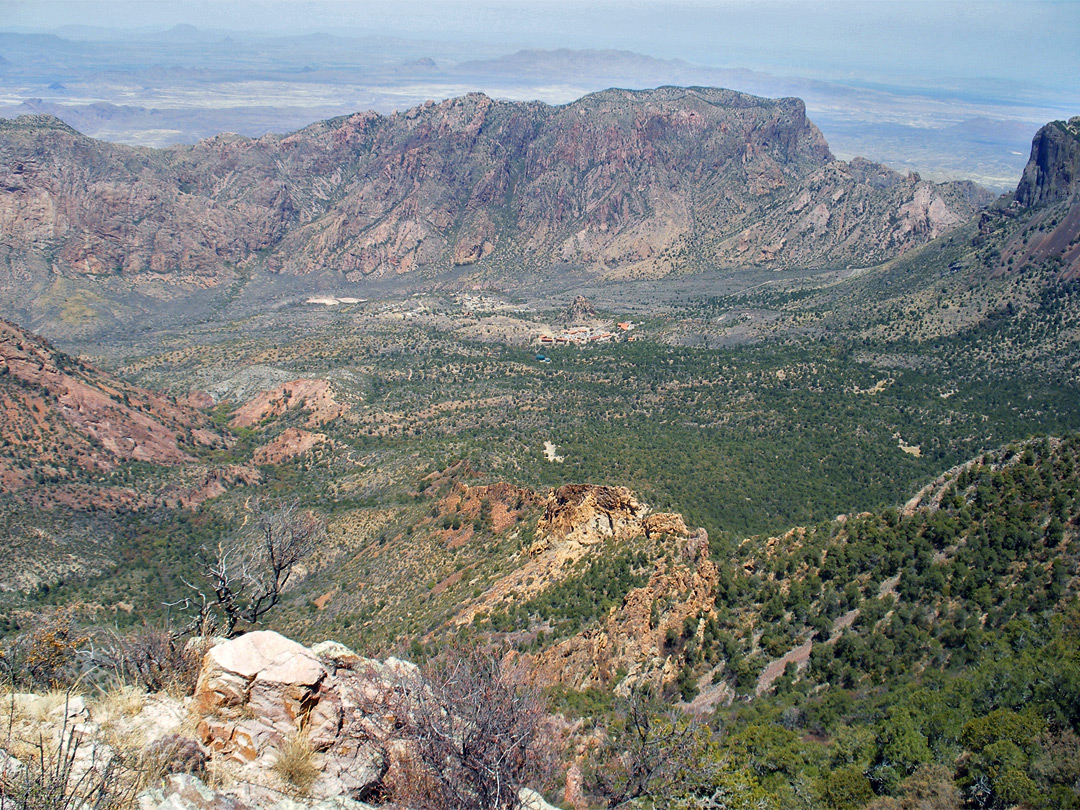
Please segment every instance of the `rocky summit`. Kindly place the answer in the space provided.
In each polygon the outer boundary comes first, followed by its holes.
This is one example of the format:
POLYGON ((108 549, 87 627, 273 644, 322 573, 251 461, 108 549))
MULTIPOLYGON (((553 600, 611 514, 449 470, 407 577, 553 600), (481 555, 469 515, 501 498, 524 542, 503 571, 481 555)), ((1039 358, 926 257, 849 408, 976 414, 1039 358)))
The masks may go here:
POLYGON ((1042 204, 1068 199, 1080 190, 1080 115, 1066 121, 1054 121, 1042 127, 1033 139, 1031 155, 1015 195, 1016 200, 1025 207, 1032 207, 1042 204))
POLYGON ((1030 156, 1016 191, 982 213, 979 219, 979 233, 974 243, 990 249, 994 273, 1008 275, 1042 266, 1051 270, 1055 279, 1068 281, 1080 278, 1080 115, 1065 121, 1052 121, 1041 128, 1033 138, 1030 156))
POLYGON ((292 134, 249 138, 223 134, 189 147, 148 150, 95 141, 46 115, 0 122, 0 286, 17 302, 41 291, 33 285, 53 277, 121 278, 206 288, 256 271, 342 280, 391 279, 415 284, 432 276, 542 280, 553 265, 605 277, 658 276, 683 269, 863 265, 897 255, 956 226, 990 201, 990 194, 969 183, 934 184, 864 160, 837 161, 798 98, 766 99, 720 89, 667 87, 646 91, 604 90, 563 106, 497 101, 477 93, 388 116, 360 113, 315 124, 292 134))

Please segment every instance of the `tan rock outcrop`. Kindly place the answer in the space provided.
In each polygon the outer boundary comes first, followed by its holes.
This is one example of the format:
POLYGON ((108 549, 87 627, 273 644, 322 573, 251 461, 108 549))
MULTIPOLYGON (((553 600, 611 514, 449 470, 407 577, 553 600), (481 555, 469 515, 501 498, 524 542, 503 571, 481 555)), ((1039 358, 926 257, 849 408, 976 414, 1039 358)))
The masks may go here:
MULTIPOLYGON (((619 607, 613 609, 600 625, 559 642, 536 656, 535 663, 539 680, 548 683, 558 683, 580 689, 592 687, 614 688, 623 694, 632 686, 643 684, 658 688, 670 683, 678 674, 678 662, 664 647, 670 630, 680 633, 687 618, 708 615, 713 609, 713 596, 719 572, 709 556, 707 533, 701 528, 692 534, 683 533, 679 540, 679 554, 658 559, 648 584, 630 591, 619 607)), ((677 523, 665 514, 664 520, 674 527, 677 523)))
POLYGON ((584 484, 568 484, 557 489, 548 497, 543 515, 537 525, 538 551, 558 542, 575 542, 588 545, 628 532, 634 534, 642 530, 641 521, 646 509, 627 488, 584 484))
POLYGON ((263 465, 272 464, 281 464, 305 454, 314 448, 326 442, 328 437, 324 434, 312 432, 297 428, 289 427, 273 440, 258 448, 253 455, 252 459, 255 464, 263 465))
POLYGON ((600 625, 557 643, 534 658, 538 681, 547 684, 563 684, 582 689, 594 686, 626 690, 638 682, 658 686, 670 683, 678 674, 678 663, 663 647, 670 627, 681 633, 687 616, 708 615, 713 609, 713 592, 719 574, 709 557, 707 533, 702 529, 691 532, 680 514, 652 513, 627 488, 572 484, 550 491, 536 529, 537 538, 522 556, 522 565, 498 580, 493 587, 458 613, 455 624, 470 624, 476 616, 528 601, 576 571, 584 559, 609 553, 631 542, 644 543, 655 562, 648 584, 629 592, 621 605, 601 620, 600 625), (662 607, 654 623, 657 604, 662 607))
POLYGON ((309 649, 272 631, 255 631, 212 647, 205 655, 193 704, 201 738, 207 747, 241 766, 255 784, 265 781, 284 743, 301 735, 311 747, 319 775, 311 789, 312 797, 348 796, 361 799, 375 788, 403 753, 393 734, 403 721, 401 694, 421 682, 415 665, 392 658, 384 662, 362 658, 338 643, 324 642, 309 649))
POLYGON ((655 513, 647 516, 643 519, 642 524, 646 537, 650 538, 668 535, 688 537, 689 531, 681 514, 673 513, 655 513))
POLYGON ((249 760, 261 754, 271 743, 278 743, 299 731, 317 702, 321 685, 329 673, 308 649, 272 631, 255 631, 211 648, 204 657, 195 695, 195 710, 204 717, 200 729, 204 742, 213 749, 249 760))
POLYGON ((247 428, 254 427, 264 420, 281 416, 290 410, 301 409, 309 413, 308 426, 313 427, 335 420, 349 410, 349 406, 337 401, 330 383, 326 380, 298 379, 261 393, 237 409, 230 422, 230 426, 237 428, 247 428))

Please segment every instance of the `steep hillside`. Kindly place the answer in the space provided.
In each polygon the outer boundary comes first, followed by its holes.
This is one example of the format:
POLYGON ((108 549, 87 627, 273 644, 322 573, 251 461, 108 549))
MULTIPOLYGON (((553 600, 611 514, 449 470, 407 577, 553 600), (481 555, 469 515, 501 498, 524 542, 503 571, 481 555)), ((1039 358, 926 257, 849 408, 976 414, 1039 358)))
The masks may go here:
POLYGON ((0 283, 14 301, 28 306, 26 295, 57 283, 47 275, 132 282, 131 291, 162 280, 191 289, 222 284, 254 271, 342 280, 395 279, 409 281, 476 264, 468 276, 538 282, 552 265, 583 269, 598 276, 651 276, 704 267, 818 267, 873 263, 915 247, 967 219, 989 201, 987 193, 963 182, 937 185, 862 161, 836 162, 798 99, 769 100, 717 89, 668 87, 649 91, 603 91, 564 106, 500 102, 475 94, 385 117, 367 113, 326 121, 292 134, 253 140, 225 134, 190 146, 153 151, 96 142, 45 115, 0 122, 0 283))
MULTIPOLYGON (((760 782, 760 807, 899 808, 936 797, 942 807, 999 807, 1076 808, 1080 717, 1080 660, 1077 656, 1080 583, 1080 437, 1026 441, 988 453, 945 473, 899 509, 852 515, 771 537, 751 537, 730 548, 689 543, 669 517, 670 535, 642 559, 616 534, 585 564, 535 594, 503 599, 505 608, 473 628, 514 638, 567 713, 591 722, 631 686, 649 682, 691 712, 714 716, 718 762, 736 761, 760 782), (589 617, 587 607, 602 596, 616 596, 589 617), (586 617, 583 623, 557 621, 559 616, 586 617)), ((689 780, 686 791, 715 789, 689 780)), ((597 767, 584 752, 581 768, 597 767)))
MULTIPOLYGON (((718 719, 728 731, 726 754, 750 765, 780 807, 810 793, 818 807, 1076 807, 1080 802, 1077 763, 1080 696, 1078 538, 1080 519, 1077 479, 1077 437, 1027 442, 987 454, 948 473, 913 499, 901 513, 868 514, 740 547, 741 571, 718 604, 736 621, 720 621, 721 637, 743 638, 750 653, 737 668, 745 691, 759 695, 750 706, 735 704, 718 719)), ((708 657, 709 634, 690 638, 708 657)))
POLYGON ((1074 378, 1080 344, 1080 310, 1076 305, 1080 279, 1080 200, 1075 179, 1080 171, 1080 151, 1076 134, 1080 119, 1048 123, 1033 139, 1031 158, 1016 191, 945 234, 875 268, 821 274, 811 279, 777 280, 737 293, 703 300, 696 314, 703 318, 703 339, 725 341, 826 334, 861 346, 860 355, 889 366, 935 368, 950 374, 987 379, 1037 368, 1064 379, 1074 378))
POLYGON ((203 413, 165 397, 122 382, 54 349, 48 342, 5 321, 0 321, 0 401, 4 416, 3 454, 0 458, 0 478, 6 491, 21 489, 36 481, 75 481, 114 470, 120 462, 137 461, 160 465, 176 465, 196 461, 189 451, 193 447, 223 447, 226 441, 203 413))
POLYGON ((115 542, 126 532, 126 519, 134 512, 193 507, 232 488, 260 481, 259 472, 249 467, 214 461, 233 441, 206 414, 187 404, 123 381, 59 351, 43 339, 5 321, 0 321, 0 517, 3 527, 5 554, 0 557, 0 591, 23 589, 75 575, 95 573, 116 562, 115 542))

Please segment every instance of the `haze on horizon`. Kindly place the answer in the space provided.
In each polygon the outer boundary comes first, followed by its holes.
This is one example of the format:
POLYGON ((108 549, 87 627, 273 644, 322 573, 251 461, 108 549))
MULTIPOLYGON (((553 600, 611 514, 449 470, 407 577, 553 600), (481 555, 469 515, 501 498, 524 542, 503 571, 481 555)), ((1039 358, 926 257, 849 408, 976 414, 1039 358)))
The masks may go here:
POLYGON ((188 143, 225 131, 251 136, 292 131, 316 121, 365 109, 385 113, 478 90, 499 99, 563 104, 609 86, 642 89, 666 84, 722 86, 760 96, 799 96, 839 158, 859 155, 934 179, 972 179, 1000 192, 1015 187, 1036 130, 1045 122, 1080 114, 1080 2, 1053 0, 602 0, 590 3, 569 0, 404 0, 391 6, 374 0, 0 0, 0 117, 51 113, 92 137, 148 146, 188 143))
POLYGON ((12 31, 48 31, 79 26, 131 29, 166 29, 176 25, 277 35, 326 34, 375 35, 496 42, 519 47, 615 48, 729 68, 745 68, 806 77, 888 84, 952 85, 958 82, 993 82, 1009 93, 1016 84, 1068 94, 1075 100, 1080 63, 1080 4, 1063 0, 651 0, 599 0, 593 4, 560 0, 405 0, 392 5, 369 0, 4 0, 0 5, 3 28, 12 31))

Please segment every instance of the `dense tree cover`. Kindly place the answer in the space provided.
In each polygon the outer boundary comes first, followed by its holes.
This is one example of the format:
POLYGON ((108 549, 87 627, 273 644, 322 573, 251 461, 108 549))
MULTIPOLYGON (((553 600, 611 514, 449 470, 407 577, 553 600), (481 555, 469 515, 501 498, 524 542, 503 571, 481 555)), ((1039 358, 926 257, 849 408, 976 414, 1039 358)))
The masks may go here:
POLYGON ((1039 439, 989 455, 948 477, 930 497, 940 506, 902 515, 893 510, 855 516, 792 534, 771 545, 751 539, 741 545, 738 562, 717 590, 717 629, 701 640, 704 661, 714 662, 742 695, 752 694, 760 664, 807 638, 816 638, 807 668, 789 667, 764 696, 719 709, 714 720, 721 760, 747 763, 773 807, 887 808, 965 806, 990 810, 1018 805, 1055 809, 1080 807, 1080 610, 1078 571, 1080 559, 1080 436, 1061 440, 1039 439))
MULTIPOLYGON (((468 457, 482 481, 507 480, 541 489, 575 480, 631 486, 653 508, 681 511, 689 524, 707 527, 716 551, 727 551, 719 539, 828 519, 842 511, 859 511, 899 502, 922 482, 984 449, 1038 429, 1061 431, 1080 423, 1080 401, 1073 384, 1018 372, 1003 382, 874 365, 850 347, 802 341, 711 350, 663 345, 648 340, 560 351, 552 364, 538 365, 530 353, 504 345, 469 343, 420 327, 372 333, 350 329, 347 318, 338 326, 294 330, 287 344, 268 349, 265 337, 234 340, 199 353, 198 363, 235 362, 234 356, 285 363, 296 376, 331 375, 358 417, 321 426, 333 441, 290 463, 262 467, 261 496, 299 499, 328 518, 355 510, 409 507, 422 476, 468 457), (564 463, 549 463, 542 453, 544 440, 556 443, 564 463)), ((251 490, 241 489, 194 512, 158 509, 102 517, 103 553, 112 544, 123 563, 108 567, 90 583, 77 576, 33 600, 134 602, 145 615, 182 595, 194 552, 227 536, 251 490)), ((404 625, 389 604, 358 591, 363 607, 313 616, 326 633, 342 634, 371 621, 373 654, 428 623, 413 610, 415 627, 404 625)), ((249 463, 253 449, 288 426, 305 427, 307 415, 296 409, 260 428, 240 430, 233 448, 205 452, 207 464, 249 463)), ((387 532, 382 542, 414 543, 426 533, 420 506, 395 518, 404 531, 387 532)), ((121 465, 106 481, 107 485, 156 487, 162 482, 133 465, 121 465)), ((22 505, 0 498, 0 517, 26 525, 22 505)), ((143 383, 160 382, 163 372, 137 365, 143 383)), ((473 563, 457 552, 444 563, 452 568, 473 563)), ((782 635, 773 631, 766 640, 779 646, 782 635)), ((219 407, 217 418, 225 425, 229 410, 219 407)), ((185 374, 190 368, 179 364, 168 373, 185 374)))
POLYGON ((473 624, 484 625, 497 632, 507 632, 525 629, 537 622, 547 628, 541 638, 555 639, 572 635, 599 618, 606 616, 610 608, 617 606, 631 589, 645 585, 653 568, 646 555, 640 551, 636 553, 625 552, 593 559, 583 558, 578 565, 579 572, 559 581, 533 598, 508 608, 501 608, 489 617, 478 615, 473 624))
MULTIPOLYGON (((721 712, 718 723, 725 732, 723 746, 730 756, 746 761, 779 806, 862 807, 874 796, 895 798, 901 807, 914 788, 912 779, 932 780, 932 791, 941 796, 962 796, 967 806, 998 809, 1025 802, 1033 807, 1063 808, 1079 806, 1080 740, 1076 733, 1080 719, 1080 606, 1074 601, 1061 613, 1048 618, 1014 620, 1006 631, 985 642, 964 662, 921 666, 878 684, 837 685, 813 670, 795 684, 782 684, 770 697, 721 712)), ((879 800, 882 808, 895 806, 879 800)))

